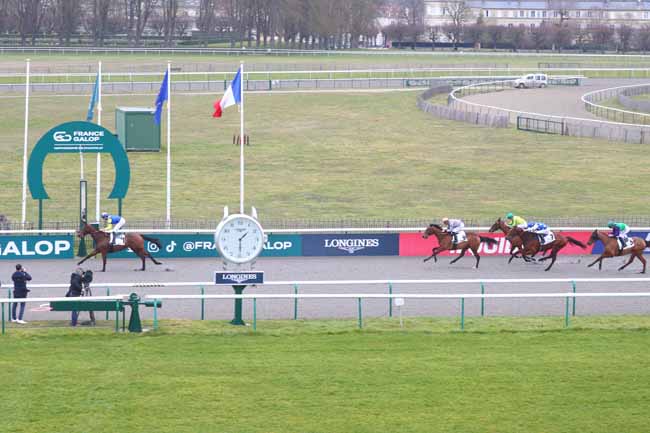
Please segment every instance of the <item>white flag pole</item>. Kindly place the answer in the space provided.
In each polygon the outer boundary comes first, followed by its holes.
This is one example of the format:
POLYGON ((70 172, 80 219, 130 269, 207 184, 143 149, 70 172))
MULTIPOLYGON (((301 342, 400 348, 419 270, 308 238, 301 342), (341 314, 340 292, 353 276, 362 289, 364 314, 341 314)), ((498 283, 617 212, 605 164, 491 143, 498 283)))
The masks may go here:
MULTIPOLYGON (((96 221, 100 222, 101 202, 101 155, 98 151, 97 155, 96 182, 96 221)), ((97 124, 101 126, 102 120, 102 74, 102 63, 100 60, 98 63, 98 90, 97 113, 97 124)))
POLYGON ((26 59, 26 75, 25 98, 24 134, 23 164, 22 194, 22 224, 24 229, 26 222, 26 209, 27 187, 27 161, 28 139, 29 113, 29 102, 30 80, 30 59, 26 59))
POLYGON ((166 220, 167 228, 171 228, 171 72, 170 61, 168 61, 167 66, 167 143, 167 177, 166 182, 167 186, 166 191, 166 220))
POLYGON ((244 63, 241 61, 240 68, 240 138, 240 213, 244 214, 244 143, 245 139, 244 132, 244 63))

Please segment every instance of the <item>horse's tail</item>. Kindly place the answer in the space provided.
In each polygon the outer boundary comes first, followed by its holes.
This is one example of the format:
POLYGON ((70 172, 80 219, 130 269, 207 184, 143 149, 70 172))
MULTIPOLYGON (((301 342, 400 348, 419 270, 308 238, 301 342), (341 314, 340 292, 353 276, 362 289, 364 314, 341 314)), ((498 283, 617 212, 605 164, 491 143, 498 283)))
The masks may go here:
POLYGON ((568 236, 567 237, 568 242, 574 245, 580 246, 581 248, 585 249, 588 247, 584 243, 572 237, 568 236))
POLYGON ((496 239, 488 237, 480 236, 479 237, 480 241, 483 242, 484 242, 490 245, 494 245, 498 244, 498 241, 496 239))
POLYGON ((162 246, 159 240, 158 239, 143 235, 141 235, 143 239, 150 242, 154 244, 159 248, 162 248, 162 246))

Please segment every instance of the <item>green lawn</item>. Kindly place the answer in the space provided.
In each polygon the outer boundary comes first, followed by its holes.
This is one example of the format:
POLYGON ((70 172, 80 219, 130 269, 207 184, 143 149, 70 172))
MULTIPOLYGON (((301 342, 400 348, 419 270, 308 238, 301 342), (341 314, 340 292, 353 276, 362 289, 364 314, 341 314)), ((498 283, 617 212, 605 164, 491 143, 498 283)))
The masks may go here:
MULTIPOLYGON (((647 200, 642 192, 650 181, 646 146, 487 128, 433 118, 419 111, 415 105, 416 92, 368 93, 349 92, 332 94, 249 94, 246 99, 247 130, 253 145, 246 149, 246 203, 258 207, 262 218, 398 219, 454 215, 491 219, 511 209, 526 215, 553 216, 641 215, 647 212, 647 200), (612 145, 626 170, 611 162, 612 145), (617 196, 615 208, 607 197, 617 196)), ((220 95, 174 95, 172 153, 173 175, 173 219, 218 219, 224 204, 236 209, 239 201, 239 152, 231 138, 240 131, 237 108, 229 108, 222 119, 212 119, 212 104, 220 95)), ((3 120, 0 148, 3 183, 0 192, 1 212, 13 220, 20 219, 23 127, 23 99, 2 98, 0 104, 3 120)), ((165 149, 159 153, 130 153, 133 180, 123 208, 126 219, 153 220, 165 216, 165 149)), ((44 205, 45 221, 77 219, 79 159, 76 155, 52 155, 45 162, 45 183, 51 198, 44 205)), ((59 123, 84 118, 89 97, 59 97, 51 96, 33 97, 30 120, 30 146, 51 127, 59 123)), ((151 96, 104 97, 103 125, 114 131, 114 106, 152 106, 155 98, 151 96)), ((113 166, 107 157, 103 159, 103 193, 106 197, 112 185, 113 166)), ((86 158, 86 172, 91 186, 95 181, 95 158, 86 158)), ((37 202, 28 200, 28 221, 37 220, 37 202)), ((94 203, 94 188, 90 188, 89 203, 94 203)), ((112 211, 117 204, 103 201, 112 211)))
POLYGON ((0 430, 7 433, 142 432, 178 433, 215 432, 329 432, 531 432, 601 433, 647 431, 650 419, 647 409, 650 402, 648 348, 650 322, 647 317, 576 318, 571 330, 563 330, 560 318, 469 319, 467 333, 456 332, 457 321, 441 319, 409 319, 402 331, 395 319, 371 319, 363 331, 354 331, 355 321, 259 322, 257 333, 218 322, 162 322, 162 331, 140 335, 113 335, 110 330, 54 329, 12 330, 0 339, 0 378, 6 398, 0 399, 0 430))

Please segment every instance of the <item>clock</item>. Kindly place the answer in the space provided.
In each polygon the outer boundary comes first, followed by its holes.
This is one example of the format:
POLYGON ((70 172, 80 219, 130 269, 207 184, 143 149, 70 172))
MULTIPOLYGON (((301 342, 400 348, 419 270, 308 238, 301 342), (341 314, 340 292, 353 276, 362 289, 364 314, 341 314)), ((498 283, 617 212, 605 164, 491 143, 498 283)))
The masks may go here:
POLYGON ((217 227, 215 235, 215 242, 218 253, 225 260, 232 263, 239 264, 250 262, 259 256, 263 249, 265 238, 263 230, 259 222, 254 218, 245 214, 233 214, 227 216, 221 221, 217 227))

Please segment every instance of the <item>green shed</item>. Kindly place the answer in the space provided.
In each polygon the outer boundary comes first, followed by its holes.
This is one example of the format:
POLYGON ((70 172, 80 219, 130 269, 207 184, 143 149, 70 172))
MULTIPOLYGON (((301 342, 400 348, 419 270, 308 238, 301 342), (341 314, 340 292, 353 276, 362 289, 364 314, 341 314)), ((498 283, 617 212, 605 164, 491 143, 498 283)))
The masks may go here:
POLYGON ((161 147, 161 130, 160 125, 155 123, 154 118, 155 109, 146 107, 116 107, 116 129, 119 140, 125 148, 126 151, 160 151, 161 147))

